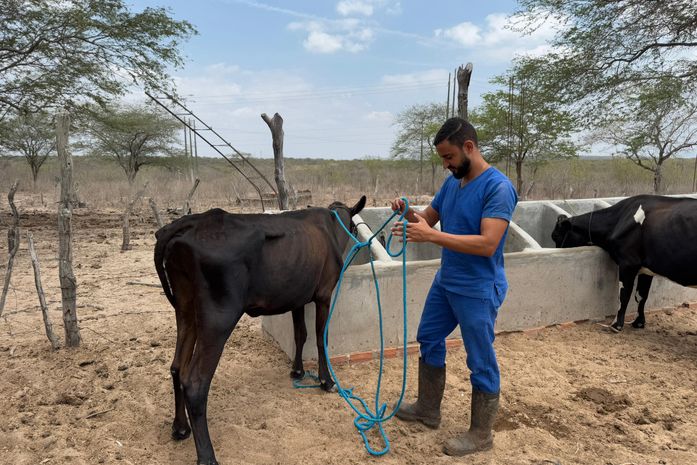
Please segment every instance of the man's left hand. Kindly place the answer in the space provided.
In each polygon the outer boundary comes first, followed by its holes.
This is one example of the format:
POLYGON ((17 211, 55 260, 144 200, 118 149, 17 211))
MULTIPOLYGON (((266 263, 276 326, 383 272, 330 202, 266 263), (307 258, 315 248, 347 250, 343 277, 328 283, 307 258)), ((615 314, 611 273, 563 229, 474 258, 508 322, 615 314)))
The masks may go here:
MULTIPOLYGON (((416 220, 408 222, 406 230, 407 242, 429 242, 433 230, 426 220, 419 215, 414 215, 416 220)), ((394 227, 391 228, 393 235, 398 236, 401 243, 403 238, 403 230, 404 226, 403 222, 397 222, 394 227)))

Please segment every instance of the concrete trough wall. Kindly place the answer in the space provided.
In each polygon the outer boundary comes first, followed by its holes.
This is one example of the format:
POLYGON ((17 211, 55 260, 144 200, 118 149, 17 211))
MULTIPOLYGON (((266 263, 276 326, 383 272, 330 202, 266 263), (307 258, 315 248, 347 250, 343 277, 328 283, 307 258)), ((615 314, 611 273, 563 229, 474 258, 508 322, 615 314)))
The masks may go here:
MULTIPOLYGON (((571 216, 608 207, 622 198, 519 202, 504 247, 509 290, 497 320, 496 332, 522 330, 580 320, 600 320, 615 314, 618 308, 619 292, 617 267, 603 250, 597 247, 583 247, 571 249, 555 249, 550 236, 559 215, 571 216)), ((329 330, 329 352, 333 356, 373 351, 380 347, 375 286, 370 267, 368 250, 363 250, 346 272, 329 330)), ((378 240, 373 240, 370 252, 374 258, 383 311, 383 332, 386 348, 403 347, 402 266, 401 257, 391 258, 378 240)), ((407 299, 408 343, 414 343, 422 307, 434 276, 440 265, 440 248, 432 244, 407 244, 407 299)), ((655 277, 646 308, 656 308, 679 305, 684 302, 697 301, 697 289, 685 288, 660 277, 655 277)), ((263 318, 262 328, 277 341, 290 358, 295 354, 291 313, 263 318)), ((366 240, 393 214, 388 208, 366 208, 353 219, 358 225, 359 239, 366 240)), ((315 331, 314 304, 308 304, 305 309, 308 336, 303 355, 305 360, 317 360, 315 331)), ((636 304, 633 299, 629 305, 628 314, 636 313, 636 304)), ((402 244, 395 239, 392 244, 392 252, 398 251, 402 244)), ((450 338, 460 338, 457 328, 450 338)), ((384 232, 389 235, 389 225, 384 232)))

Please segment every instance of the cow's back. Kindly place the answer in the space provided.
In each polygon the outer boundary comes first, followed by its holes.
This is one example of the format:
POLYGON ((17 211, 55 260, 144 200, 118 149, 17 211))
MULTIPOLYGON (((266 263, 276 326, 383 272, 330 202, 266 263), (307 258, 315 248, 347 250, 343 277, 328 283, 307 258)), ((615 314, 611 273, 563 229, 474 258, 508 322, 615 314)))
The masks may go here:
POLYGON ((230 297, 241 298, 243 306, 253 314, 268 314, 281 313, 310 302, 320 288, 327 287, 326 280, 330 281, 329 295, 333 289, 341 264, 341 252, 337 238, 332 234, 327 212, 322 209, 311 209, 278 214, 233 214, 218 209, 179 219, 158 232, 158 243, 165 242, 163 256, 168 275, 175 271, 194 283, 195 290, 208 289, 214 300, 224 300, 230 297))
POLYGON ((642 249, 643 261, 642 265, 658 275, 664 276, 680 284, 688 286, 697 284, 697 270, 694 265, 697 261, 697 199, 658 197, 652 202, 641 208, 645 210, 645 218, 641 226, 642 234, 642 249))

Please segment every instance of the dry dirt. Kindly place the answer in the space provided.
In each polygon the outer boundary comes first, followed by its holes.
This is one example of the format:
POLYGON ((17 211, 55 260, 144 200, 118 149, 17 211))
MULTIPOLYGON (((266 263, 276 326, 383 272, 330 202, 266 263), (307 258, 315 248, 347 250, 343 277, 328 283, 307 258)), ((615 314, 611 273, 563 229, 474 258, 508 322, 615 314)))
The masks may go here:
MULTIPOLYGON (((441 444, 454 432, 466 427, 469 415, 469 394, 464 351, 454 351, 448 355, 448 377, 440 431, 392 420, 385 425, 393 450, 381 459, 368 456, 353 426, 353 414, 338 395, 293 388, 289 378, 290 362, 277 345, 261 333, 259 320, 244 317, 230 338, 213 383, 209 404, 209 426, 220 464, 340 464, 363 463, 402 464, 455 463, 520 465, 569 464, 627 465, 661 464, 682 465, 697 464, 697 312, 689 308, 649 313, 647 329, 611 334, 593 322, 536 332, 499 335, 496 344, 502 372, 502 408, 497 422, 495 451, 457 460, 442 455, 441 444)), ((169 366, 175 343, 175 317, 160 289, 152 262, 153 231, 149 218, 135 219, 131 252, 120 253, 121 233, 118 211, 75 212, 75 273, 78 284, 78 308, 83 340, 81 348, 52 351, 43 329, 24 233, 32 231, 38 246, 44 286, 55 328, 62 337, 55 213, 25 209, 22 215, 22 246, 15 263, 11 289, 0 325, 0 409, 5 416, 0 425, 0 464, 195 464, 193 439, 175 443, 170 437, 173 403, 169 366)), ((343 384, 355 386, 357 393, 371 398, 377 375, 377 362, 336 367, 343 384)), ((390 403, 397 399, 401 385, 401 359, 387 360, 382 397, 390 403)), ((408 393, 415 391, 416 358, 409 358, 408 393)), ((0 276, 4 276, 7 248, 2 239, 0 276)), ((9 219, 6 208, 0 215, 0 228, 4 236, 9 219)))

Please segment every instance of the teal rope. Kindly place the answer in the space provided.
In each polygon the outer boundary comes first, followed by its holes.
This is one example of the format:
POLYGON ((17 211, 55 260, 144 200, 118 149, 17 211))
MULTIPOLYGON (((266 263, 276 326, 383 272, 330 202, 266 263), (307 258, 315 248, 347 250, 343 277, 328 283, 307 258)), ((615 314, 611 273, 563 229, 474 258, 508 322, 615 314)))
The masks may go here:
POLYGON ((293 384, 294 388, 298 389, 307 388, 317 388, 321 387, 320 381, 318 375, 310 371, 306 371, 302 378, 296 379, 293 380, 293 384), (302 384, 302 380, 308 378, 309 378, 315 381, 318 384, 302 384))
POLYGON ((379 286, 375 270, 373 256, 369 253, 371 269, 375 286, 378 307, 380 340, 380 363, 375 400, 375 409, 371 410, 367 403, 361 398, 353 393, 353 388, 344 389, 334 371, 329 357, 327 340, 329 326, 340 291, 344 273, 362 247, 369 246, 371 242, 390 222, 399 213, 395 211, 382 226, 365 242, 359 241, 345 226, 336 212, 332 211, 342 227, 355 243, 350 250, 341 271, 325 327, 323 338, 325 356, 330 374, 336 385, 340 396, 344 399, 357 415, 354 421, 354 425, 363 439, 367 452, 378 457, 390 451, 390 443, 383 428, 382 423, 392 418, 400 406, 404 396, 406 385, 407 353, 407 328, 406 263, 406 226, 408 222, 404 217, 409 208, 408 200, 404 197, 405 207, 398 220, 403 221, 404 225, 402 236, 403 244, 400 251, 393 254, 390 250, 392 235, 388 239, 386 246, 387 253, 392 257, 402 256, 403 306, 403 316, 404 320, 403 337, 404 344, 403 357, 403 375, 401 393, 398 401, 390 415, 385 415, 387 408, 387 403, 380 403, 380 391, 384 360, 384 344, 382 311, 379 286), (366 432, 377 426, 385 445, 383 449, 377 451, 370 447, 366 432), (363 412, 354 405, 354 401, 361 405, 363 412))

